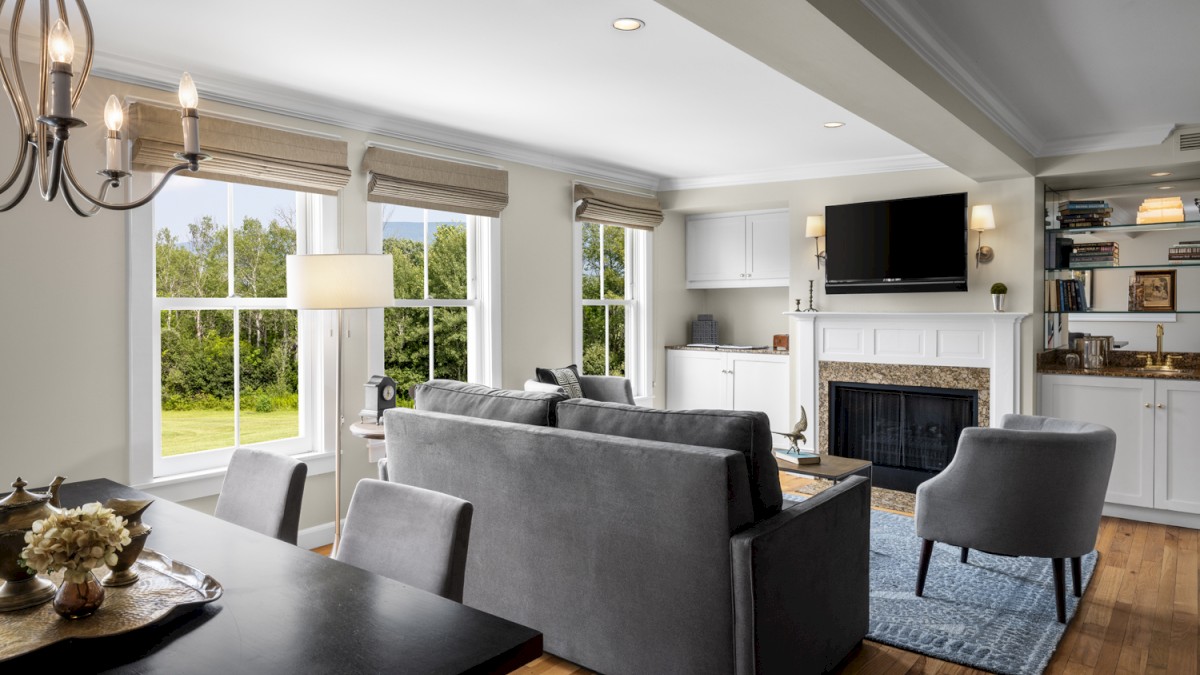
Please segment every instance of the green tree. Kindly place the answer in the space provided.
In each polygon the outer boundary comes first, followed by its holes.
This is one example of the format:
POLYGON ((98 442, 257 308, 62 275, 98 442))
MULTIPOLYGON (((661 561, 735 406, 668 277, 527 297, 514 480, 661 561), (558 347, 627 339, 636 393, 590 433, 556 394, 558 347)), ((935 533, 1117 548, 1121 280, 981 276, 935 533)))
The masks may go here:
MULTIPOLYGON (((626 263, 625 256, 625 228, 614 226, 603 226, 593 223, 582 223, 582 298, 586 300, 601 300, 601 277, 603 276, 603 299, 623 299, 625 295, 626 263)), ((587 374, 625 375, 625 307, 584 306, 582 319, 583 329, 583 372, 587 374), (605 368, 606 315, 608 340, 608 369, 605 368)))

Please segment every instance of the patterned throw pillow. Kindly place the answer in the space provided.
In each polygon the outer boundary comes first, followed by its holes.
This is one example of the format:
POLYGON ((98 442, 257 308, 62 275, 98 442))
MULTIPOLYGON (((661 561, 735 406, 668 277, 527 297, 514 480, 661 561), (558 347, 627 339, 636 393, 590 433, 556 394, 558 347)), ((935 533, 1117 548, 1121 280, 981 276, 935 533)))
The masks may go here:
POLYGON ((560 386, 569 398, 583 398, 583 394, 579 379, 577 366, 573 364, 562 368, 535 368, 537 380, 543 383, 552 384, 560 386))

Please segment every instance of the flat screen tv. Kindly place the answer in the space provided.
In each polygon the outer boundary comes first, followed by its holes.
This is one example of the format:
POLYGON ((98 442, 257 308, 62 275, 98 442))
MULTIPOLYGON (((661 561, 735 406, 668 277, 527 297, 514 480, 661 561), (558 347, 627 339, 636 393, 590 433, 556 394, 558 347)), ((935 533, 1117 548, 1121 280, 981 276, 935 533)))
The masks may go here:
POLYGON ((967 193, 954 193, 941 195, 826 206, 826 294, 967 291, 967 193))

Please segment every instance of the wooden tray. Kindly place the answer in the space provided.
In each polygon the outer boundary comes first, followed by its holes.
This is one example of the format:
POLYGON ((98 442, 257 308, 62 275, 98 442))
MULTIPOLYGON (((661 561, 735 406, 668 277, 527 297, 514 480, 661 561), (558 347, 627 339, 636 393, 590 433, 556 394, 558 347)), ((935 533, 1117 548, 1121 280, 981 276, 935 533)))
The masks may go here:
MULTIPOLYGON (((0 661, 7 660, 63 640, 101 637, 125 633, 160 621, 176 610, 212 602, 222 596, 223 588, 216 580, 197 569, 149 549, 144 549, 134 567, 140 578, 133 584, 123 587, 105 587, 106 596, 99 610, 91 617, 75 620, 64 619, 55 612, 50 601, 38 606, 5 613, 0 624, 0 661)), ((61 572, 49 576, 56 585, 61 582, 61 572)))

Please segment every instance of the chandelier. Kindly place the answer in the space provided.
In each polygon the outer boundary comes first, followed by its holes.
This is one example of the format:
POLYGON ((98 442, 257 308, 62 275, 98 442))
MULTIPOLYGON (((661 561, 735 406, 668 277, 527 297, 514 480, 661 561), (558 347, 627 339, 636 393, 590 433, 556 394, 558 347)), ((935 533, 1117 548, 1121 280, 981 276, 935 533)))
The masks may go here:
MULTIPOLYGON (((90 71, 93 57, 93 30, 87 9, 82 0, 73 0, 86 37, 84 61, 77 81, 72 88, 75 47, 69 26, 65 0, 57 0, 57 19, 52 22, 49 0, 40 0, 39 85, 35 92, 27 92, 22 74, 18 43, 25 0, 16 0, 12 12, 9 51, 0 50, 0 76, 17 120, 21 137, 20 148, 10 174, 0 187, 0 212, 8 211, 23 200, 36 177, 40 194, 45 201, 54 201, 60 192, 71 210, 81 216, 92 216, 101 209, 126 210, 147 204, 158 194, 173 175, 184 170, 197 172, 199 162, 209 158, 200 152, 196 88, 189 74, 184 72, 179 85, 179 98, 182 109, 183 151, 174 155, 181 163, 168 169, 158 184, 140 199, 128 202, 106 202, 108 191, 120 187, 122 179, 131 174, 124 169, 120 131, 124 121, 124 112, 118 97, 110 95, 105 106, 104 121, 107 129, 105 168, 97 172, 102 177, 98 194, 93 194, 83 187, 72 169, 67 144, 72 128, 87 126, 86 122, 73 116, 73 108, 78 102, 90 71), (37 101, 36 117, 31 105, 35 93, 37 101)), ((6 2, 0 0, 0 12, 6 2)))

